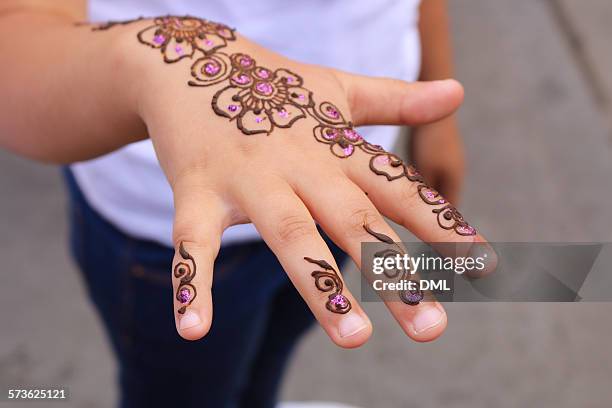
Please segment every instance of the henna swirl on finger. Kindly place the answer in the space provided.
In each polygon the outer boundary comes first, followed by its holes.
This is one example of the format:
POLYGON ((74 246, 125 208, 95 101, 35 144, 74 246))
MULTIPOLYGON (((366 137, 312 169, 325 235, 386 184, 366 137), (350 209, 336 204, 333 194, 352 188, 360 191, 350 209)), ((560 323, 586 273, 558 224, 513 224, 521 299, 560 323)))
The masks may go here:
MULTIPOLYGON (((391 246, 391 248, 387 248, 374 254, 374 258, 382 258, 393 257, 397 255, 403 256, 405 253, 404 249, 390 237, 384 234, 372 230, 366 222, 363 226, 366 232, 378 240, 391 246)), ((424 298, 424 293, 421 289, 413 290, 406 289, 399 292, 399 299, 406 304, 413 306, 418 305, 424 298)), ((384 273, 388 278, 393 279, 400 276, 399 281, 412 281, 408 278, 411 271, 395 269, 394 271, 385 270, 384 273)), ((411 282, 416 282, 416 287, 418 287, 418 282, 413 281, 411 282)))
MULTIPOLYGON (((307 117, 314 120, 313 135, 316 141, 329 146, 331 153, 338 158, 346 159, 352 156, 359 150, 370 157, 369 168, 374 174, 384 177, 389 181, 404 179, 416 184, 418 194, 422 201, 431 207, 439 226, 445 230, 451 230, 461 236, 476 236, 476 230, 466 222, 461 214, 434 189, 425 183, 424 179, 413 166, 406 165, 397 155, 387 152, 380 146, 369 143, 354 129, 352 122, 348 121, 337 106, 328 101, 316 103, 312 92, 304 86, 303 77, 285 68, 272 69, 258 64, 254 58, 244 53, 225 53, 220 50, 236 39, 235 32, 226 25, 190 16, 167 16, 152 18, 152 23, 138 32, 137 37, 139 42, 161 52, 165 63, 176 63, 184 59, 192 60, 188 85, 194 87, 207 87, 220 85, 211 100, 211 108, 218 116, 230 119, 244 135, 270 134, 277 128, 289 128, 298 121, 307 117)), ((102 31, 121 25, 144 21, 143 17, 122 22, 110 22, 94 27, 94 31, 102 31)))
POLYGON ((315 280, 315 285, 317 289, 323 292, 331 292, 325 305, 328 310, 334 313, 344 314, 351 310, 352 305, 348 298, 342 294, 343 288, 343 282, 336 270, 327 262, 323 260, 317 260, 307 257, 303 258, 308 262, 314 264, 320 267, 322 270, 313 271, 311 274, 315 280))
POLYGON ((191 304, 197 295, 196 287, 191 282, 196 274, 196 264, 194 258, 185 250, 182 241, 179 246, 179 255, 183 260, 176 264, 173 271, 173 274, 175 278, 179 279, 179 283, 176 289, 175 297, 177 301, 179 301, 182 306, 178 310, 178 314, 184 314, 188 305, 192 305, 191 304))

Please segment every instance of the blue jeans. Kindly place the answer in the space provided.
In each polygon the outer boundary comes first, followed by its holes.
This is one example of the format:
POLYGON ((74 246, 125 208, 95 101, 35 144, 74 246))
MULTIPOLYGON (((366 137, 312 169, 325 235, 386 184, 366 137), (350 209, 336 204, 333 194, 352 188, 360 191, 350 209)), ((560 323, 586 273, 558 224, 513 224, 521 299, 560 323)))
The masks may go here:
MULTIPOLYGON (((82 273, 90 296, 102 320, 118 361, 121 407, 208 407, 221 408, 248 407, 274 407, 284 370, 296 343, 314 321, 312 314, 290 282, 273 254, 263 242, 254 242, 223 247, 215 263, 213 287, 214 316, 211 331, 202 340, 191 342, 179 338, 174 325, 171 274, 172 248, 127 236, 103 219, 88 205, 70 172, 65 172, 69 198, 70 224, 72 253, 82 273)), ((334 244, 329 245, 339 264, 347 257, 334 244)))

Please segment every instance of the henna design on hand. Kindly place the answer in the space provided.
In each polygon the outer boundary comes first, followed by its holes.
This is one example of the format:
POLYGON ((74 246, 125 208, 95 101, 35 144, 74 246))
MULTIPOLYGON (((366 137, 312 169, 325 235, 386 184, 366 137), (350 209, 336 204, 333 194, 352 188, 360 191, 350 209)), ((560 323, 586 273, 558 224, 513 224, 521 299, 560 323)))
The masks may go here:
POLYGON ((336 270, 327 262, 323 260, 317 260, 307 257, 303 257, 306 261, 319 266, 322 270, 313 271, 311 275, 315 278, 315 284, 318 289, 323 292, 332 292, 328 297, 326 304, 326 307, 329 311, 340 314, 344 314, 351 310, 352 305, 347 297, 342 294, 343 288, 343 282, 336 270))
MULTIPOLYGON (((318 142, 329 145, 331 153, 342 159, 350 157, 358 149, 371 157, 369 165, 371 171, 391 181, 404 178, 417 184, 418 194, 425 203, 436 207, 431 210, 437 217, 438 226, 446 230, 454 230, 459 236, 476 236, 476 230, 466 222, 461 214, 434 189, 426 184, 423 178, 414 167, 406 165, 398 156, 387 152, 380 146, 368 143, 354 130, 352 122, 346 120, 338 108, 330 102, 315 103, 312 92, 303 87, 303 78, 289 70, 281 68, 274 70, 258 65, 252 57, 243 53, 226 54, 220 51, 228 42, 236 40, 234 30, 222 24, 189 16, 165 16, 154 18, 151 24, 137 33, 138 42, 162 51, 165 63, 174 63, 185 58, 192 59, 198 56, 191 65, 191 80, 187 81, 189 86, 202 87, 224 84, 214 95, 211 101, 213 111, 220 116, 236 122, 237 128, 246 135, 269 134, 276 128, 290 128, 297 120, 310 117, 318 123, 313 129, 313 135, 318 142)), ((123 22, 110 22, 93 28, 98 31, 143 20, 139 18, 123 22)))
MULTIPOLYGON (((173 63, 185 58, 192 58, 197 50, 207 55, 214 53, 217 49, 225 47, 228 41, 235 41, 234 30, 223 24, 210 21, 190 16, 166 16, 153 18, 152 24, 138 32, 137 37, 139 42, 152 48, 160 50, 166 63, 173 63)), ((113 21, 94 27, 94 31, 107 30, 118 25, 125 25, 145 20, 141 17, 136 19, 121 22, 113 21)))
POLYGON ((193 301, 197 295, 196 287, 191 282, 196 274, 196 264, 194 258, 185 250, 182 241, 179 246, 179 254, 183 260, 175 265, 173 273, 175 278, 180 279, 179 284, 176 290, 175 298, 183 305, 178 309, 178 314, 184 314, 187 308, 193 301))
MULTIPOLYGON (((391 245, 393 247, 378 252, 374 254, 374 258, 381 258, 394 257, 397 255, 403 256, 405 253, 404 249, 390 237, 384 234, 372 230, 366 222, 363 226, 366 232, 381 242, 391 245)), ((421 289, 411 290, 407 289, 399 292, 399 297, 402 302, 412 306, 418 305, 424 298, 424 293, 421 289)), ((394 271, 390 271, 386 270, 383 272, 388 278, 392 279, 396 278, 401 274, 399 281, 408 281, 415 282, 418 288, 418 282, 408 279, 410 271, 397 269, 394 271)))

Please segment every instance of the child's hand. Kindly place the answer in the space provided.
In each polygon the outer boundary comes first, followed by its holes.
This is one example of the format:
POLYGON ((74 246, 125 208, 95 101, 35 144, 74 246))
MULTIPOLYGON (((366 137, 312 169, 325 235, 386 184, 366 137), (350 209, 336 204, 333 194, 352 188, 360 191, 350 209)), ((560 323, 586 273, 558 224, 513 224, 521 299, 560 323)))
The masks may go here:
MULTIPOLYGON (((359 266, 361 243, 386 236, 398 242, 399 238, 383 218, 383 214, 406 227, 426 242, 471 242, 482 239, 444 198, 425 184, 421 176, 396 156, 366 142, 353 130, 353 126, 373 124, 419 125, 444 118, 456 109, 464 96, 461 86, 455 81, 410 84, 395 80, 367 78, 288 60, 240 37, 226 27, 199 19, 169 17, 101 27, 100 37, 106 29, 123 32, 118 49, 117 69, 129 73, 128 89, 152 139, 162 167, 173 189, 176 209, 174 240, 177 249, 173 271, 177 330, 186 339, 198 339, 208 332, 212 319, 211 287, 214 261, 220 246, 221 233, 230 225, 253 222, 324 329, 336 344, 349 348, 363 344, 371 334, 371 324, 355 298, 343 284, 332 255, 317 230, 315 220, 359 266)), ((418 341, 429 341, 440 335, 446 326, 446 314, 439 302, 423 302, 423 293, 416 293, 406 302, 390 301, 386 304, 407 335, 418 341)))
POLYGON ((457 204, 460 199, 465 169, 464 155, 461 137, 454 118, 450 117, 438 122, 418 127, 413 130, 410 151, 412 160, 429 184, 436 189, 451 202, 457 204))

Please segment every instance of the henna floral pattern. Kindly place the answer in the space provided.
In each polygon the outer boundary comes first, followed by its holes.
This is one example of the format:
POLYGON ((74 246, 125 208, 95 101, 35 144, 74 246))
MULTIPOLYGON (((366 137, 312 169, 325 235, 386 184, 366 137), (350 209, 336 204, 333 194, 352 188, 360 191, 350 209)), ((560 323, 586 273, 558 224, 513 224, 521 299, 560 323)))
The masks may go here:
POLYGON ((303 79, 291 71, 284 69, 278 69, 274 71, 257 65, 254 59, 247 55, 238 53, 230 56, 218 55, 216 60, 206 57, 196 62, 192 68, 193 80, 188 83, 192 86, 208 86, 216 78, 223 80, 228 79, 229 84, 215 93, 212 102, 213 110, 219 115, 237 121, 237 126, 244 134, 270 133, 275 127, 288 128, 296 121, 306 117, 306 110, 312 106, 311 92, 301 87, 303 79), (231 70, 227 72, 227 59, 231 66, 231 70), (223 69, 225 76, 218 76, 223 69))
MULTIPOLYGON (((227 45, 227 41, 235 40, 234 30, 222 24, 190 16, 171 16, 154 17, 152 24, 138 32, 137 37, 141 43, 160 50, 166 63, 172 63, 182 59, 193 57, 196 51, 200 51, 205 54, 210 54, 227 45)), ((95 27, 94 30, 106 30, 115 26, 129 24, 144 20, 144 17, 123 22, 111 22, 95 27)))
MULTIPOLYGON (((300 119, 310 117, 317 122, 312 134, 318 142, 328 145, 332 153, 339 158, 350 158, 358 149, 370 156, 369 168, 372 172, 390 181, 404 179, 417 184, 418 193, 423 202, 433 207, 431 212, 436 214, 438 225, 445 230, 451 230, 462 236, 476 235, 476 230, 466 222, 461 214, 435 190, 426 184, 423 178, 414 167, 407 165, 396 155, 386 152, 382 147, 368 143, 355 131, 351 122, 346 120, 338 108, 330 102, 315 103, 312 92, 303 86, 303 78, 287 69, 271 69, 258 65, 252 57, 243 53, 226 54, 220 50, 236 38, 233 30, 222 24, 189 16, 165 16, 153 19, 152 24, 138 32, 137 37, 140 42, 161 51, 166 63, 173 63, 186 58, 192 60, 190 86, 199 87, 223 85, 214 95, 211 102, 212 108, 216 114, 236 122, 236 126, 246 135, 269 134, 276 128, 289 128, 300 119)), ((115 26, 143 20, 139 19, 122 22, 111 22, 98 26, 93 30, 105 30, 115 26)))
POLYGON ((175 278, 179 279, 179 284, 176 290, 176 294, 175 296, 182 306, 178 310, 178 314, 184 314, 187 308, 193 301, 197 295, 196 287, 191 282, 196 274, 196 264, 194 259, 185 249, 181 241, 179 248, 179 254, 182 259, 180 262, 175 265, 173 273, 175 278))
POLYGON ((318 289, 323 292, 331 292, 326 303, 326 307, 329 311, 340 314, 344 314, 351 310, 351 304, 348 298, 342 294, 343 288, 343 284, 339 275, 330 264, 323 260, 315 260, 308 257, 303 258, 308 262, 319 266, 322 270, 313 271, 311 275, 315 278, 315 284, 318 289))
MULTIPOLYGON (((391 246, 390 248, 387 248, 374 254, 374 258, 381 258, 394 257, 397 255, 404 255, 405 253, 404 249, 390 237, 384 234, 372 230, 367 223, 362 226, 366 232, 378 240, 391 246)), ((407 289, 399 292, 399 297, 402 302, 412 306, 418 305, 424 298, 424 292, 419 289, 412 290, 407 289)), ((397 269, 392 271, 386 269, 384 273, 388 278, 393 279, 400 276, 400 281, 407 281, 414 282, 415 287, 418 287, 418 282, 408 279, 410 271, 397 269)))

